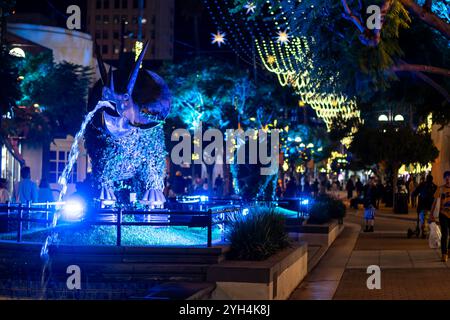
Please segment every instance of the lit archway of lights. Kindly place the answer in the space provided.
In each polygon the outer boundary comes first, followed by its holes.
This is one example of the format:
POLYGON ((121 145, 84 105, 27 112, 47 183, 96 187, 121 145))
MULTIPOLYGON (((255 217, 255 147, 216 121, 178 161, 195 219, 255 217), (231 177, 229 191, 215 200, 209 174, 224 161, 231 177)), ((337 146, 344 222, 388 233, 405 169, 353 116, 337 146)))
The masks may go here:
MULTIPOLYGON (((335 118, 347 119, 354 118, 360 119, 360 113, 354 100, 341 94, 322 90, 320 81, 312 79, 311 74, 318 72, 314 68, 313 61, 307 57, 310 42, 306 38, 290 37, 289 42, 280 42, 277 36, 280 32, 292 33, 287 17, 286 12, 292 12, 292 8, 285 11, 280 3, 277 7, 272 7, 269 2, 264 10, 271 19, 249 19, 246 11, 242 10, 233 14, 229 11, 234 7, 234 0, 204 0, 205 4, 218 28, 227 32, 229 36, 229 47, 244 61, 250 64, 255 62, 255 54, 259 55, 258 64, 277 76, 279 83, 283 86, 291 87, 299 95, 301 104, 309 104, 315 111, 317 116, 322 118, 329 130, 335 118)), ((295 5, 293 0, 291 6, 295 5)))

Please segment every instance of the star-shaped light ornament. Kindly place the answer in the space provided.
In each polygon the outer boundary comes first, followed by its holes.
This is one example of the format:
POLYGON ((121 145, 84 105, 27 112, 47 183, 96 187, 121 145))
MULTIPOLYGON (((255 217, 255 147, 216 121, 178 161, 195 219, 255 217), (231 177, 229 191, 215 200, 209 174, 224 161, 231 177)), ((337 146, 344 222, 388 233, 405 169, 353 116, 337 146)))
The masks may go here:
POLYGON ((246 8, 247 10, 246 14, 248 15, 249 14, 254 14, 255 12, 256 6, 253 2, 249 2, 244 6, 245 10, 246 8))
POLYGON ((211 34, 212 36, 212 44, 217 44, 220 48, 221 46, 221 45, 226 43, 226 33, 223 33, 219 31, 218 30, 217 34, 211 34))
POLYGON ((283 31, 279 31, 278 33, 277 42, 282 44, 286 44, 290 42, 290 36, 287 31, 287 30, 283 31))
POLYGON ((271 55, 270 54, 267 58, 267 62, 269 65, 273 65, 276 61, 276 60, 275 56, 271 55))

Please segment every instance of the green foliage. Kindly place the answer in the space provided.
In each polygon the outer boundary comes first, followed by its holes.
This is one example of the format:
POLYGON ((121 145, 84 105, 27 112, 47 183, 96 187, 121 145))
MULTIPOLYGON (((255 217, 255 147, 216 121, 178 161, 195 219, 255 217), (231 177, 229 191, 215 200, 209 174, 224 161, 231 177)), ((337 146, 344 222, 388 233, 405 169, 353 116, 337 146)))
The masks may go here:
MULTIPOLYGON (((49 142, 55 135, 60 134, 64 135, 68 134, 75 135, 79 128, 86 110, 86 98, 92 74, 89 68, 65 62, 55 64, 51 53, 42 53, 38 55, 29 55, 18 62, 19 74, 24 77, 20 85, 21 93, 21 98, 18 103, 20 105, 30 107, 36 104, 39 105, 40 117, 30 117, 30 127, 38 127, 46 124, 45 130, 48 134, 49 142), (48 120, 44 123, 42 119, 43 116, 48 120), (36 125, 33 122, 41 122, 36 125)), ((33 138, 31 134, 26 138, 33 138)))
MULTIPOLYGON (((370 46, 370 40, 375 40, 376 32, 367 29, 361 32, 345 13, 342 0, 304 0, 300 1, 282 0, 254 0, 257 10, 248 20, 271 21, 272 16, 268 12, 268 7, 272 6, 278 23, 283 26, 282 11, 292 13, 287 15, 292 37, 305 37, 309 44, 309 54, 315 66, 311 73, 311 83, 320 83, 322 91, 333 90, 357 99, 359 107, 364 110, 364 105, 371 106, 379 99, 379 94, 383 94, 385 99, 394 105, 403 104, 411 100, 412 111, 423 119, 432 112, 434 123, 445 125, 450 122, 449 101, 440 93, 435 84, 441 87, 440 91, 448 92, 450 86, 448 77, 426 73, 425 75, 435 82, 424 81, 421 74, 414 72, 391 72, 392 67, 401 63, 435 66, 447 69, 450 51, 448 39, 417 16, 411 14, 401 0, 392 0, 381 30, 379 43, 370 46)), ((361 22, 364 29, 369 15, 364 12, 369 5, 384 6, 385 0, 346 0, 351 11, 361 22)), ((450 12, 447 0, 434 0, 430 12, 443 19, 444 23, 449 23, 450 12)), ((235 7, 230 11, 236 13, 242 10, 248 0, 234 0, 235 7)), ((417 0, 420 6, 424 5, 425 0, 417 0)))
POLYGON ((355 135, 349 151, 361 161, 367 165, 377 164, 384 160, 390 168, 398 169, 401 164, 408 165, 418 163, 425 165, 433 161, 438 157, 439 153, 432 140, 430 132, 421 131, 415 132, 409 127, 404 126, 400 127, 389 126, 381 128, 362 127, 355 135))
POLYGON ((227 238, 230 242, 230 250, 229 255, 231 259, 258 261, 264 260, 290 245, 288 235, 285 230, 285 217, 277 213, 272 209, 266 208, 252 208, 246 217, 240 217, 231 223, 230 230, 227 238))
POLYGON ((332 219, 343 219, 346 214, 346 208, 342 201, 333 198, 326 195, 321 195, 315 199, 313 204, 310 210, 310 216, 308 219, 308 223, 313 224, 323 224, 328 222, 332 219))
POLYGON ((257 86, 250 78, 247 72, 235 66, 212 58, 200 56, 177 64, 166 64, 163 68, 161 74, 171 88, 173 96, 173 103, 170 118, 179 118, 187 127, 194 128, 201 121, 205 126, 237 128, 239 122, 243 128, 261 128, 278 118, 288 107, 296 105, 297 101, 293 95, 288 95, 280 89, 276 82, 268 82, 260 81, 257 86))
POLYGON ((15 58, 14 58, 5 52, 0 52, 0 83, 1 81, 0 90, 0 114, 4 116, 7 112, 11 111, 11 107, 15 105, 16 100, 18 100, 20 96, 20 90, 18 84, 18 71, 14 64, 15 58))

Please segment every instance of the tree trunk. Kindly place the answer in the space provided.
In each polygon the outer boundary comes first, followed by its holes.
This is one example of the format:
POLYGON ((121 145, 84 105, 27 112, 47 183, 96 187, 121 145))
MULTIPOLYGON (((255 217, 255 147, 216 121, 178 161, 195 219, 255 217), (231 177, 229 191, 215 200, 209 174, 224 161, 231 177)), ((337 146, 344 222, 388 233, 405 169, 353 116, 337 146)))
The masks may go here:
POLYGON ((400 0, 401 3, 411 12, 424 22, 433 28, 438 31, 445 37, 450 40, 450 24, 447 23, 442 19, 427 10, 419 5, 413 0, 400 0))
POLYGON ((395 196, 397 192, 398 174, 399 168, 400 170, 400 166, 398 163, 394 163, 392 166, 393 182, 392 190, 393 194, 392 193, 393 201, 393 211, 395 210, 396 206, 396 198, 395 196))

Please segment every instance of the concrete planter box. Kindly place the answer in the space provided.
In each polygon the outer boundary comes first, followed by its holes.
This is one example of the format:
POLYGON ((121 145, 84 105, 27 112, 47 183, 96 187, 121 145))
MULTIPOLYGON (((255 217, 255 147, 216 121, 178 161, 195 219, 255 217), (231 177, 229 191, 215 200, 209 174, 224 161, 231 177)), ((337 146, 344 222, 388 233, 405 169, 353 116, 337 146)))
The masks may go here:
POLYGON ((287 299, 304 278, 307 273, 307 244, 303 243, 297 243, 292 247, 284 250, 276 254, 264 261, 232 261, 226 260, 216 265, 210 266, 207 273, 207 282, 216 282, 216 289, 212 292, 211 299, 218 300, 282 300, 287 299))
POLYGON ((296 241, 302 241, 306 242, 310 245, 319 246, 330 246, 336 239, 340 234, 344 228, 344 224, 339 224, 337 220, 333 220, 325 224, 311 224, 291 225, 293 224, 287 226, 290 238, 296 241))

